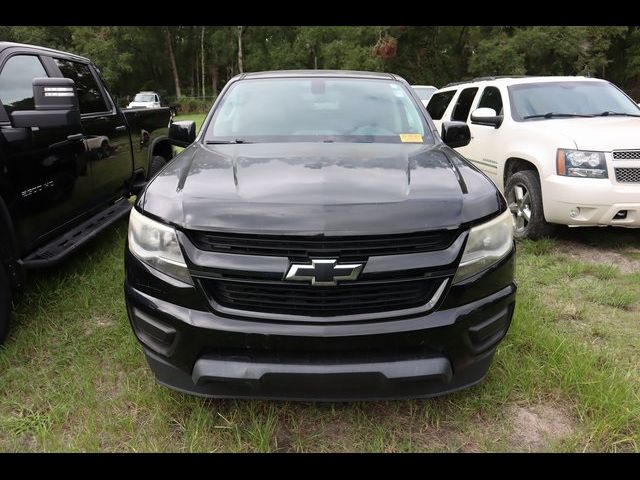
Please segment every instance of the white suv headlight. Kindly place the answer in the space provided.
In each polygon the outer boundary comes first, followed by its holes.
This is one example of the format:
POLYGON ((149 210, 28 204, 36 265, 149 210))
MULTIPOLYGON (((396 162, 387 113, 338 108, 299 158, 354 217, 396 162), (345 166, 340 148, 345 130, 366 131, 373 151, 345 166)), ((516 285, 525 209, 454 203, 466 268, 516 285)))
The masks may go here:
POLYGON ((607 178, 608 174, 606 162, 604 153, 599 151, 590 151, 563 149, 557 149, 556 167, 558 175, 582 178, 607 178))
POLYGON ((193 286, 192 280, 183 257, 174 228, 153 220, 139 213, 136 209, 132 208, 129 221, 128 238, 129 249, 139 260, 163 273, 193 286))
POLYGON ((508 209, 497 217, 485 223, 471 228, 459 267, 452 283, 458 283, 495 264, 511 251, 513 243, 513 237, 514 221, 511 213, 508 209))

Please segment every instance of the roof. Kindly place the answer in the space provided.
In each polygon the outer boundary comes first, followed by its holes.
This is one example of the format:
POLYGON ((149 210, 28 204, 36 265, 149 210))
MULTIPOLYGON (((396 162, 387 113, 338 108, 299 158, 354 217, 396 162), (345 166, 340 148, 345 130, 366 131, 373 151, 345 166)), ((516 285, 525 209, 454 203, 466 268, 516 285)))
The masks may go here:
POLYGON ((240 79, 263 78, 307 77, 337 77, 360 78, 372 78, 398 80, 395 75, 388 73, 365 71, 337 70, 275 70, 273 71, 266 71, 246 73, 240 76, 240 79))
POLYGON ((436 89, 438 88, 432 85, 411 85, 412 88, 432 88, 436 89))
POLYGON ((88 58, 68 52, 52 49, 36 45, 19 43, 11 42, 6 42, 0 41, 0 51, 10 48, 26 48, 35 49, 62 56, 72 57, 76 59, 81 61, 90 62, 88 58))
POLYGON ((462 85, 479 84, 489 83, 493 85, 503 85, 503 86, 528 83, 533 83, 565 81, 605 81, 601 79, 581 76, 498 76, 496 77, 480 77, 465 81, 451 83, 440 89, 441 90, 454 89, 462 85))

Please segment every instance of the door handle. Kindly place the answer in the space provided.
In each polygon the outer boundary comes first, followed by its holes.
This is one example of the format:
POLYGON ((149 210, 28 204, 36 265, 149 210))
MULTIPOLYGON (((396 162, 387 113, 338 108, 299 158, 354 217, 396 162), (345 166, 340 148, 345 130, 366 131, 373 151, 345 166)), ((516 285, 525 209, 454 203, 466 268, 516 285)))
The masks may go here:
POLYGON ((127 128, 126 125, 115 126, 115 131, 118 133, 125 132, 127 128))
POLYGON ((75 134, 69 135, 68 134, 67 139, 69 142, 73 142, 77 141, 82 140, 84 136, 82 133, 77 133, 79 134, 75 134))

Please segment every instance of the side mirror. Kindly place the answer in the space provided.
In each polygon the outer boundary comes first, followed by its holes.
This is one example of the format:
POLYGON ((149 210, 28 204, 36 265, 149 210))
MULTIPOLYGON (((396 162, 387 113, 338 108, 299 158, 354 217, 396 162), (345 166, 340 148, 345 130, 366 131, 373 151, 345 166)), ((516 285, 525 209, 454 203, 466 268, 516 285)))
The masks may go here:
POLYGON ((171 122, 169 128, 169 134, 168 134, 170 143, 176 146, 182 147, 186 147, 195 141, 196 135, 196 126, 194 121, 179 121, 177 122, 171 122))
POLYGON ((27 128, 31 127, 46 128, 80 128, 81 124, 78 97, 73 80, 65 78, 34 78, 32 83, 34 99, 34 110, 15 111, 11 115, 12 125, 17 128, 27 128))
POLYGON ((455 121, 443 122, 441 138, 445 144, 452 148, 462 147, 467 145, 470 143, 471 137, 470 131, 468 126, 465 122, 455 121))
POLYGON ((501 124, 503 120, 503 115, 497 115, 495 110, 491 108, 478 108, 471 113, 471 122, 474 124, 492 126, 497 129, 501 124))

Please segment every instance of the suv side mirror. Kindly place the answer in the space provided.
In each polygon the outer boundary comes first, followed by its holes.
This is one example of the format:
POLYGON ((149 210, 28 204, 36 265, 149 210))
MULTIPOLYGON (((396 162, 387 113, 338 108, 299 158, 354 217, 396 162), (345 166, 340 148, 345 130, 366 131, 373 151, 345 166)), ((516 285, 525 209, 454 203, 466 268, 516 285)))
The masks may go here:
POLYGON ((65 78, 34 78, 32 84, 35 110, 28 110, 16 111, 11 114, 12 125, 17 128, 27 128, 31 127, 46 128, 80 128, 81 123, 78 97, 73 80, 65 78))
POLYGON ((181 147, 186 147, 195 141, 196 135, 196 126, 194 121, 180 121, 176 122, 170 122, 168 138, 169 137, 170 144, 181 147))
POLYGON ((471 122, 474 124, 492 126, 497 129, 501 124, 503 120, 503 115, 497 115, 495 110, 491 108, 478 108, 471 113, 471 122))
POLYGON ((470 131, 468 125, 464 122, 456 121, 442 122, 442 129, 441 138, 445 144, 452 148, 462 147, 467 145, 470 143, 471 137, 470 131))

